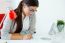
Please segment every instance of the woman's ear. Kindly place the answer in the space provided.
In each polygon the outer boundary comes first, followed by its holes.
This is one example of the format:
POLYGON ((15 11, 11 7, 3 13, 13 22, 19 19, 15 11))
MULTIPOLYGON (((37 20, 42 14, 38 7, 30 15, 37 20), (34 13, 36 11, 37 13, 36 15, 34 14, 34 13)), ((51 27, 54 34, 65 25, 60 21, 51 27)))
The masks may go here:
POLYGON ((15 12, 13 11, 15 10, 10 10, 9 14, 9 18, 12 20, 16 19, 16 17, 17 17, 15 12))

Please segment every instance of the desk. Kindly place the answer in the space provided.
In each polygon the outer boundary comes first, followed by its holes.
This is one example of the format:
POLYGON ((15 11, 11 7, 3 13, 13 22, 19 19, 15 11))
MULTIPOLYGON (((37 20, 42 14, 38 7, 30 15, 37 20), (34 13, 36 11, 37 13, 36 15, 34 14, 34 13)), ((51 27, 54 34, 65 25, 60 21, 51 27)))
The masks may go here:
MULTIPOLYGON (((6 42, 9 43, 20 43, 18 42, 25 43, 51 43, 51 40, 47 39, 43 39, 41 38, 45 38, 45 35, 44 37, 38 34, 34 34, 33 37, 33 39, 29 40, 3 40, 5 41, 1 40, 4 41, 0 43, 6 42)), ((47 38, 48 37, 46 37, 46 38, 47 38)))
MULTIPOLYGON (((60 37, 63 36, 64 36, 64 34, 60 36, 56 35, 58 36, 51 37, 47 34, 43 35, 45 34, 34 34, 32 39, 30 40, 5 40, 9 43, 20 43, 18 42, 25 43, 65 43, 65 37, 60 37)), ((2 41, 3 41, 3 40, 2 39, 2 41)), ((0 40, 0 42, 1 42, 1 41, 0 40)))
POLYGON ((47 34, 37 34, 33 35, 33 39, 31 40, 41 40, 46 43, 48 42, 49 43, 65 43, 65 34, 61 34, 63 33, 51 36, 47 34))
MULTIPOLYGON (((40 40, 6 40, 8 41, 4 41, 4 42, 11 43, 52 43, 49 41, 42 40, 44 41, 40 40)), ((2 42, 2 43, 3 43, 3 42, 2 42)))

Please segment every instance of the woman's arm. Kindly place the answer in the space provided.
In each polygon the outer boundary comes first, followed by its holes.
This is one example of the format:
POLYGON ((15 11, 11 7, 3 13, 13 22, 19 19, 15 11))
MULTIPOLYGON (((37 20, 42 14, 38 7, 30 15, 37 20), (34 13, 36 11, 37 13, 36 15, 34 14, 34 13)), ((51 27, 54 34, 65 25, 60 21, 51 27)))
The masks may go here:
POLYGON ((33 34, 37 32, 34 30, 36 30, 35 25, 36 27, 36 16, 37 15, 33 14, 29 17, 30 19, 30 24, 29 31, 32 35, 33 34))
POLYGON ((10 20, 8 15, 7 15, 3 23, 3 26, 1 32, 1 39, 10 39, 11 35, 10 33, 9 35, 10 31, 10 27, 12 23, 12 20, 10 20))

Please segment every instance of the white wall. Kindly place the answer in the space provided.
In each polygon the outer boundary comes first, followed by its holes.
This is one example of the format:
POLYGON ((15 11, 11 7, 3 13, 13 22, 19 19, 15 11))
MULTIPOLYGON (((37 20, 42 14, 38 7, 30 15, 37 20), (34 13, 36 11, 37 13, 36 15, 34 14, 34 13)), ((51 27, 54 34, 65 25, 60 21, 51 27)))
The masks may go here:
POLYGON ((10 1, 12 0, 0 0, 0 13, 5 13, 9 10, 10 6, 10 1))
POLYGON ((36 26, 38 33, 42 33, 43 34, 48 33, 51 27, 52 23, 59 19, 63 19, 65 22, 65 0, 39 0, 40 4, 39 9, 38 7, 37 18, 37 25, 36 26))

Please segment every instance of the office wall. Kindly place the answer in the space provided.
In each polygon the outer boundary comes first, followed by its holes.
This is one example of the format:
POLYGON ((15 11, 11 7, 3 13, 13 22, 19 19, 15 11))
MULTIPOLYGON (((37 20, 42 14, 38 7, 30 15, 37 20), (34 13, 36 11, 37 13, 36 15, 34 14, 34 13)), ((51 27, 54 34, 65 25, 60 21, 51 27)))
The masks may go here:
POLYGON ((39 34, 42 33, 40 34, 44 34, 43 35, 48 33, 51 27, 52 23, 57 21, 59 19, 63 20, 62 19, 65 21, 65 0, 39 0, 40 4, 40 5, 38 9, 37 16, 36 14, 37 20, 37 22, 36 27, 39 34))
POLYGON ((5 13, 9 10, 10 6, 10 1, 12 0, 0 0, 0 13, 5 13))

